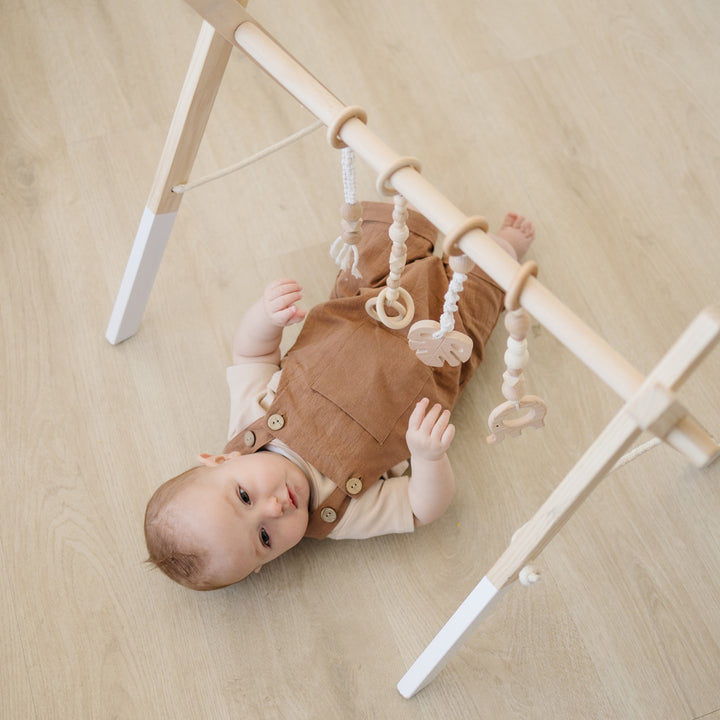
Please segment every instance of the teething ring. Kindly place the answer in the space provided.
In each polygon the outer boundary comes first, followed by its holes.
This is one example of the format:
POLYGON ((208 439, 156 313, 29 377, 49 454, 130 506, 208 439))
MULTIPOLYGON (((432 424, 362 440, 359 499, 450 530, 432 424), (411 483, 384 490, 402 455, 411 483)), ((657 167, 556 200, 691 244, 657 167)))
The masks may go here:
POLYGON ((448 256, 460 255, 464 253, 456 246, 462 238, 470 231, 474 229, 481 229, 484 233, 488 231, 489 225, 487 219, 482 216, 476 215, 467 218, 457 227, 447 234, 444 241, 443 250, 448 256))
POLYGON ((537 263, 533 261, 528 261, 521 266, 513 279, 505 297, 505 306, 507 310, 512 311, 516 310, 520 307, 519 302, 520 295, 527 280, 530 275, 537 277, 538 271, 537 263))
POLYGON ((397 330, 404 328, 411 322, 414 316, 414 301, 408 292, 403 288, 398 288, 399 295, 403 301, 398 300, 390 301, 389 306, 399 314, 394 317, 388 316, 385 307, 388 288, 384 287, 377 296, 369 299, 366 303, 365 308, 369 315, 375 319, 383 323, 386 327, 397 330))
POLYGON ((336 149, 341 149, 347 146, 339 136, 339 134, 344 124, 349 120, 355 118, 364 123, 367 123, 367 113, 361 106, 346 106, 340 113, 330 124, 327 129, 326 138, 329 144, 336 149))
POLYGON ((376 183, 376 189, 379 195, 384 195, 388 196, 393 195, 397 192, 389 183, 394 173, 403 168, 410 167, 419 172, 421 171, 421 162, 416 158, 408 156, 400 157, 388 166, 378 177, 376 183))

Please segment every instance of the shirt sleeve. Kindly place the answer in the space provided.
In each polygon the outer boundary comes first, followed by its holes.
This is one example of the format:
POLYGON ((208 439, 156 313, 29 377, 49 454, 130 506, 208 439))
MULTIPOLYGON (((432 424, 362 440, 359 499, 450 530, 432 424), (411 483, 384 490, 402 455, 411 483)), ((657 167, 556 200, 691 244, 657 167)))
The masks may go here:
POLYGON ((241 430, 265 414, 272 403, 276 393, 281 373, 280 369, 276 364, 258 362, 256 363, 244 363, 228 367, 226 371, 226 378, 230 392, 230 413, 228 435, 228 440, 232 439, 241 430))

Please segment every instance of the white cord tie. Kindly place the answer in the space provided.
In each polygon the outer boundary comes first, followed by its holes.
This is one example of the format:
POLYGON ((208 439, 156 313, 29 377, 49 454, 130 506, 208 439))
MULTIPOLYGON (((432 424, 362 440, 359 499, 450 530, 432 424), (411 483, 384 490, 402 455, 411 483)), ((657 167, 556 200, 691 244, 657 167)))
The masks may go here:
POLYGON ((269 146, 239 162, 193 181, 177 185, 172 187, 172 192, 179 194, 185 193, 245 168, 292 144, 298 140, 313 132, 323 126, 323 122, 319 120, 310 125, 274 144, 269 146))
POLYGON ((359 254, 356 246, 347 244, 341 234, 332 244, 330 250, 330 254, 340 269, 344 271, 350 270, 354 277, 361 279, 362 275, 358 270, 359 254))

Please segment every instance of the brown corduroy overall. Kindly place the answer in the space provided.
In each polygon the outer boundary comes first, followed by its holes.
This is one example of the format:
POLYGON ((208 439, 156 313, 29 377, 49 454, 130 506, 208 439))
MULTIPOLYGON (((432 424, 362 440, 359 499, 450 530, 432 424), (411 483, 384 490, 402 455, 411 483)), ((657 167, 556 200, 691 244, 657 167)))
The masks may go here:
MULTIPOLYGON (((336 490, 311 514, 306 537, 324 538, 334 528, 352 498, 358 498, 390 468, 410 457, 405 438, 409 416, 419 400, 424 396, 450 410, 483 356, 484 346, 502 310, 504 292, 483 272, 475 267, 466 280, 455 322, 455 329, 473 338, 472 358, 459 367, 428 368, 407 345, 407 329, 392 331, 366 314, 365 303, 385 286, 391 245, 388 234, 393 206, 382 203, 363 203, 362 238, 359 245, 361 281, 344 271, 338 275, 330 300, 311 309, 295 344, 286 355, 277 394, 267 414, 236 435, 225 447, 225 452, 253 453, 277 438, 338 485, 336 490)), ((451 272, 443 260, 432 254, 436 230, 426 219, 411 210, 408 220, 407 262, 401 278, 402 286, 413 296, 416 320, 440 318, 451 272)))

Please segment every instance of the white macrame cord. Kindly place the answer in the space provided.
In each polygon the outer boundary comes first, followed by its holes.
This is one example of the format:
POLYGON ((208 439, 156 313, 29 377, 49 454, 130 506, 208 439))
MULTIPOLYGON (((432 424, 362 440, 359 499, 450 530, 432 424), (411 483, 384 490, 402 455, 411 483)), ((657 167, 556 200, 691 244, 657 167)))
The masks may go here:
POLYGON ((441 339, 454 330, 455 324, 455 313, 457 312, 459 299, 468 276, 465 273, 454 271, 444 300, 443 312, 439 320, 440 324, 440 329, 432 335, 436 339, 441 339))
POLYGON ((359 256, 357 248, 357 243, 360 237, 362 224, 361 208, 357 200, 357 191, 354 164, 354 153, 350 147, 344 147, 341 152, 343 185, 345 202, 342 209, 342 219, 341 223, 343 231, 333 243, 330 249, 330 254, 340 269, 344 271, 350 271, 355 278, 361 279, 362 276, 358 269, 359 256))

